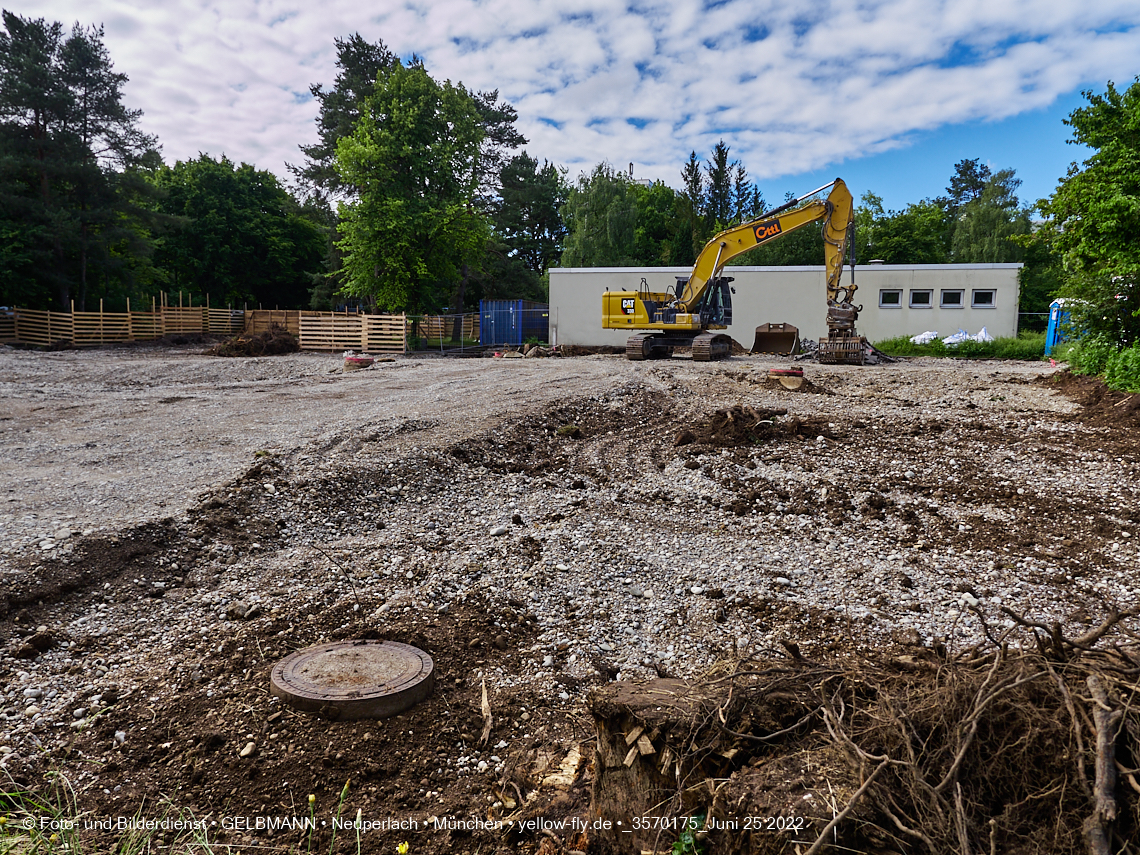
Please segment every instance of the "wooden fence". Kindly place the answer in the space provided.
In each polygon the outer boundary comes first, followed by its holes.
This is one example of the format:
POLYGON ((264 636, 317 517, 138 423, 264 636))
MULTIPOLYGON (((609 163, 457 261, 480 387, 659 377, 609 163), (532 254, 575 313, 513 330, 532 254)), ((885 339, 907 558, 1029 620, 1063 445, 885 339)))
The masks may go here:
POLYGON ((0 341, 46 347, 67 344, 77 347, 156 339, 169 334, 188 333, 232 335, 241 332, 245 323, 242 311, 201 307, 182 307, 156 306, 152 312, 57 312, 14 308, 0 315, 0 341))
POLYGON ((299 312, 299 337, 302 350, 338 351, 349 350, 370 353, 405 353, 407 340, 407 321, 405 315, 373 315, 311 312, 299 312))
POLYGON ((282 327, 294 335, 300 336, 300 311, 292 310, 250 310, 245 312, 245 323, 244 332, 252 334, 259 334, 267 331, 274 326, 282 327))
MULTIPOLYGON (((0 343, 19 343, 45 347, 62 345, 87 346, 156 339, 170 334, 200 333, 234 335, 243 332, 260 333, 277 323, 299 336, 301 350, 336 351, 351 350, 370 353, 403 353, 407 350, 408 322, 404 315, 376 315, 268 310, 249 311, 195 307, 155 306, 153 312, 58 312, 18 309, 0 312, 0 343)), ((446 336, 450 336, 450 326, 442 327, 446 336)), ((463 334, 468 337, 471 332, 467 323, 463 334)))

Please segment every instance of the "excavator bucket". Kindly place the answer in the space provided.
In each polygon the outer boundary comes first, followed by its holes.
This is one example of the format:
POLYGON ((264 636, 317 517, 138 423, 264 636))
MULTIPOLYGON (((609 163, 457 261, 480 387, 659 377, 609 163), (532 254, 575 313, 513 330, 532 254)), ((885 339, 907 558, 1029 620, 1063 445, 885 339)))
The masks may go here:
POLYGON ((756 328, 754 342, 750 354, 760 354, 789 356, 794 354, 798 351, 799 343, 798 327, 785 323, 765 323, 756 328))

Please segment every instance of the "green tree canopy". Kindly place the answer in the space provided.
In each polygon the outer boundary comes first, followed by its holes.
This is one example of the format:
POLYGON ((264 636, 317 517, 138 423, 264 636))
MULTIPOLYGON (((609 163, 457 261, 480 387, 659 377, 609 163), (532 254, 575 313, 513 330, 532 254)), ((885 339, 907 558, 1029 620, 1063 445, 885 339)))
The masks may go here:
POLYGON ((690 266, 696 258, 692 250, 691 234, 687 225, 688 203, 683 194, 679 194, 662 182, 658 181, 651 184, 630 183, 628 188, 635 205, 635 231, 633 256, 637 265, 652 266, 690 266))
POLYGON ((134 266, 119 264, 114 256, 126 246, 144 256, 148 250, 144 208, 140 207, 138 171, 158 164, 154 140, 137 129, 140 111, 127 109, 121 98, 127 75, 115 72, 100 28, 75 25, 66 37, 60 24, 24 18, 4 10, 0 46, 0 234, 7 236, 0 248, 0 269, 12 278, 4 285, 8 301, 45 306, 53 297, 60 309, 67 310, 74 298, 82 309, 88 297, 106 294, 111 280, 129 278, 134 266))
POLYGON ((1104 94, 1084 91, 1088 106, 1074 110, 1066 121, 1074 133, 1071 142, 1091 147, 1093 154, 1079 167, 1074 163, 1051 197, 1038 204, 1049 219, 1039 235, 1061 255, 1067 277, 1061 293, 1075 300, 1070 307, 1075 321, 1085 330, 1102 332, 1111 342, 1126 345, 1140 337, 1140 200, 1140 78, 1121 93, 1110 81, 1104 94))
POLYGON ((494 229, 508 247, 511 254, 519 259, 525 268, 541 276, 561 258, 566 229, 559 212, 567 197, 568 191, 562 172, 547 160, 541 165, 524 151, 507 162, 500 172, 501 185, 498 197, 492 204, 494 229))
POLYGON ((1004 169, 990 175, 987 168, 987 176, 979 192, 967 201, 958 204, 949 211, 952 226, 951 257, 955 263, 1005 263, 1022 261, 1025 255, 1023 247, 1015 238, 1031 233, 1030 209, 1021 207, 1015 192, 1020 183, 1012 169, 1004 169))
POLYGON ((636 264, 635 252, 637 208, 628 180, 603 161, 595 166, 589 175, 581 174, 562 209, 562 215, 568 230, 561 267, 577 267, 631 266, 636 264))
POLYGON ((365 99, 360 118, 351 134, 338 141, 336 164, 341 181, 357 190, 355 201, 340 203, 339 246, 344 254, 344 292, 374 301, 380 309, 392 311, 437 309, 448 302, 452 283, 463 276, 463 266, 477 264, 488 238, 487 222, 475 205, 481 173, 480 148, 484 135, 479 108, 463 87, 434 81, 423 68, 397 64, 387 73, 378 76, 374 93, 365 99))
POLYGON ((327 241, 323 231, 301 208, 273 174, 246 164, 236 165, 223 156, 219 161, 200 153, 199 158, 160 168, 153 181, 164 193, 158 207, 177 224, 170 234, 162 238, 154 263, 164 272, 166 289, 190 293, 201 303, 208 298, 213 305, 250 303, 283 308, 300 308, 308 306, 310 289, 321 270, 327 241))
POLYGON ((862 261, 877 259, 889 264, 945 263, 949 261, 949 219, 945 208, 935 201, 927 200, 911 204, 901 211, 884 211, 881 198, 867 190, 861 198, 861 204, 856 211, 856 240, 857 258, 862 261))
MULTIPOLYGON (((346 185, 343 174, 336 166, 338 142, 343 138, 350 136, 364 112, 364 101, 375 94, 379 81, 395 68, 403 67, 399 58, 379 39, 374 45, 356 33, 345 39, 335 38, 338 72, 331 89, 325 89, 323 84, 311 84, 310 91, 319 104, 317 144, 299 146, 307 162, 289 168, 311 191, 334 197, 353 193, 356 188, 346 185)), ((498 183, 499 172, 513 150, 526 144, 526 140, 516 128, 517 112, 513 106, 499 99, 498 90, 470 92, 459 83, 455 88, 470 98, 481 130, 480 157, 476 165, 476 175, 480 196, 485 203, 494 196, 498 183)), ((410 69, 425 69, 422 60, 414 55, 408 65, 410 69)))

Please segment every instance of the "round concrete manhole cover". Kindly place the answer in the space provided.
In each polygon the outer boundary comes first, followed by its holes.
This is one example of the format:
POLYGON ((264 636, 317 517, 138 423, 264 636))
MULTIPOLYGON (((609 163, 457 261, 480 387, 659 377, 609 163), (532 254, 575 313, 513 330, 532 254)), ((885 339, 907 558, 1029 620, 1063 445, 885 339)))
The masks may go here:
POLYGON ((334 720, 387 717, 397 714, 419 702, 430 694, 434 683, 432 658, 423 651, 403 643, 388 641, 348 641, 323 644, 297 651, 276 664, 271 671, 270 693, 298 710, 319 714, 334 720))

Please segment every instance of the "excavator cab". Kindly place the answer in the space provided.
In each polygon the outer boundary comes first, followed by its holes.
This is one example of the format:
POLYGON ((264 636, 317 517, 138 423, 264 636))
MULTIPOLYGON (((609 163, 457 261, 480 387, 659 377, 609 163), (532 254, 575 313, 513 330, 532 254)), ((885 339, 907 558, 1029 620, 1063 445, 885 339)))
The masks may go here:
POLYGON ((728 327, 732 322, 732 308, 730 283, 734 281, 734 277, 718 277, 706 291, 698 309, 703 328, 714 327, 728 327))

